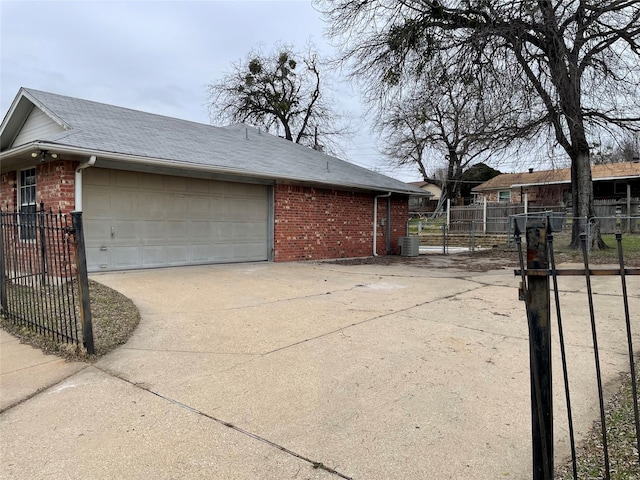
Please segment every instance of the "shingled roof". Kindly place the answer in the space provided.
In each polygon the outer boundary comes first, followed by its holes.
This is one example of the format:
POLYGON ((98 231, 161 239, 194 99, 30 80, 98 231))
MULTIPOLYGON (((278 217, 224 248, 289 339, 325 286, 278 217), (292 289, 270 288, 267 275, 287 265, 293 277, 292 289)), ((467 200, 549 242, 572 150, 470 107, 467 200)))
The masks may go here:
MULTIPOLYGON (((571 182, 571 173, 569 168, 558 169, 528 172, 524 173, 508 173, 499 175, 473 188, 472 191, 477 192, 491 190, 509 189, 514 187, 569 183, 571 182)), ((640 162, 621 162, 619 163, 614 163, 595 165, 591 167, 593 181, 623 179, 636 177, 640 177, 640 162)))
POLYGON ((300 182, 353 189, 420 195, 423 191, 408 184, 312 149, 291 142, 245 125, 218 127, 31 89, 22 88, 7 113, 0 128, 0 160, 18 150, 42 148, 76 151, 97 156, 99 167, 101 158, 117 158, 132 163, 154 163, 166 167, 203 170, 211 172, 280 181, 300 182), (61 127, 57 132, 51 132, 23 146, 12 144, 33 107, 41 110, 61 127))

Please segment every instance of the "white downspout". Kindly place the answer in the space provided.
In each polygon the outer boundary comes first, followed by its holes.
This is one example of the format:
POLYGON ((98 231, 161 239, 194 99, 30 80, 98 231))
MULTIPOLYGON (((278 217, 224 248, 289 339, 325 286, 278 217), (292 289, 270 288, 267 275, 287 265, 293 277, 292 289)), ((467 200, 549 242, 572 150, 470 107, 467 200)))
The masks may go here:
MULTIPOLYGON (((389 198, 392 194, 390 191, 389 193, 375 196, 374 199, 373 234, 373 254, 376 258, 378 256, 377 251, 377 218, 378 198, 389 198)), ((389 221, 389 219, 386 220, 389 221)))
POLYGON ((97 157, 93 154, 88 161, 80 164, 75 171, 75 180, 74 182, 75 190, 74 194, 75 198, 75 211, 82 212, 82 194, 83 190, 82 185, 82 170, 83 170, 92 166, 95 164, 97 157))

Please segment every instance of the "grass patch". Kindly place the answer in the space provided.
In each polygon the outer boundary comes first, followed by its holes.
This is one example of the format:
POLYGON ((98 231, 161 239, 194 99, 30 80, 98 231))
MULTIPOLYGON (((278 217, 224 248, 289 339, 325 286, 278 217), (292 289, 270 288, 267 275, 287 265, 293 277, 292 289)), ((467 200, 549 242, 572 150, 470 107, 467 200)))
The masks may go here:
MULTIPOLYGON (((571 262, 582 263, 583 259, 582 249, 574 249, 569 246, 570 242, 570 232, 556 235, 554 238, 554 251, 557 262, 571 262)), ((602 250, 593 250, 589 252, 589 261, 598 264, 606 263, 615 264, 619 264, 618 255, 617 242, 614 234, 606 234, 601 237, 609 248, 602 250)), ((634 266, 640 266, 640 235, 636 234, 626 234, 622 236, 622 247, 625 266, 629 267, 634 266)))
POLYGON ((410 234, 427 233, 442 233, 442 226, 446 224, 446 218, 441 216, 433 219, 429 218, 413 218, 409 221, 408 226, 410 234))
MULTIPOLYGON (((625 374, 621 381, 621 386, 607 405, 605 419, 610 466, 611 480, 640 480, 640 465, 636 438, 631 379, 631 374, 625 374)), ((604 461, 600 422, 596 421, 593 425, 583 443, 577 447, 577 472, 579 480, 595 480, 605 478, 604 461)), ((568 462, 556 470, 556 480, 573 480, 572 463, 568 462)), ((636 382, 640 384, 640 378, 638 366, 636 366, 636 382)))
POLYGON ((99 283, 89 280, 89 289, 92 313, 95 354, 89 356, 83 347, 75 344, 58 343, 51 338, 39 334, 24 326, 17 325, 0 316, 0 327, 17 337, 23 342, 40 349, 45 353, 59 355, 69 360, 93 362, 127 341, 134 331, 140 320, 140 313, 131 300, 118 292, 99 283))

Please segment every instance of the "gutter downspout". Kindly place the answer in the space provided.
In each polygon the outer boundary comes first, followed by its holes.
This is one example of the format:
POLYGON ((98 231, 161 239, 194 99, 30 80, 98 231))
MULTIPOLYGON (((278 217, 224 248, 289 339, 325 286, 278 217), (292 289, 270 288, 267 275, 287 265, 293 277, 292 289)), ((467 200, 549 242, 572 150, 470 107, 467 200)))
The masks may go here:
POLYGON ((387 196, 387 203, 386 208, 387 212, 386 229, 386 254, 391 254, 391 198, 387 196))
POLYGON ((83 177, 81 171, 94 165, 97 159, 96 155, 92 155, 88 161, 80 164, 75 171, 75 179, 74 184, 75 190, 74 195, 75 207, 75 211, 82 212, 82 196, 83 190, 82 179, 83 177))
MULTIPOLYGON (((377 251, 377 216, 378 202, 378 198, 387 198, 392 195, 391 191, 386 194, 374 196, 374 200, 373 233, 373 256, 376 257, 378 256, 377 251)), ((387 223, 388 221, 390 219, 387 219, 387 223)))

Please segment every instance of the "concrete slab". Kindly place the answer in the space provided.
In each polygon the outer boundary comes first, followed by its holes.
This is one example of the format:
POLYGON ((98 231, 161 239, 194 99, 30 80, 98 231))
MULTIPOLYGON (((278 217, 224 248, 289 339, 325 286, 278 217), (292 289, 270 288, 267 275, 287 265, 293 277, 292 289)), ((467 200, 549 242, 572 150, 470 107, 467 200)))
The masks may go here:
POLYGON ((68 362, 56 356, 43 354, 41 350, 20 343, 19 339, 0 329, 0 412, 35 394, 41 390, 55 384, 88 366, 83 362, 68 362))
POLYGON ((90 367, 23 404, 3 413, 0 419, 2 469, 0 477, 8 479, 31 479, 38 478, 147 479, 206 478, 233 479, 277 478, 321 479, 335 477, 305 461, 280 450, 269 444, 236 431, 190 409, 152 394, 133 385, 108 375, 93 367, 90 367))
MULTIPOLYGON (((142 478, 143 471, 154 477, 261 478, 338 478, 527 479, 531 477, 528 340, 524 304, 518 301, 517 280, 510 269, 479 273, 441 268, 431 269, 402 266, 262 263, 169 269, 97 275, 93 278, 129 296, 142 309, 142 323, 129 342, 95 365, 0 416, 0 436, 10 439, 1 454, 17 467, 9 473, 43 468, 54 478, 64 478, 63 470, 46 470, 57 454, 74 478, 89 476, 89 465, 95 465, 96 478, 108 478, 108 463, 115 464, 113 477, 142 478), (17 451, 23 434, 32 439, 47 437, 27 466, 17 451), (63 449, 82 452, 75 464, 63 449), (313 469, 314 461, 336 471, 313 469), (75 418, 63 422, 64 410, 75 418)), ((573 277, 560 285, 570 362, 571 387, 576 426, 582 434, 596 417, 597 402, 590 331, 583 284, 573 277)), ((619 371, 628 370, 619 290, 611 279, 594 283, 604 381, 613 383, 619 371)), ((558 350, 554 352, 557 458, 568 453, 558 350)), ((640 308, 640 278, 628 278, 632 313, 640 308)), ((633 318, 636 345, 640 344, 638 318, 633 318)))

